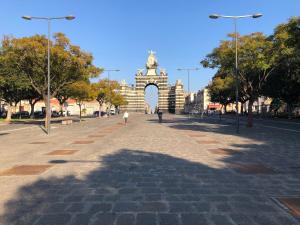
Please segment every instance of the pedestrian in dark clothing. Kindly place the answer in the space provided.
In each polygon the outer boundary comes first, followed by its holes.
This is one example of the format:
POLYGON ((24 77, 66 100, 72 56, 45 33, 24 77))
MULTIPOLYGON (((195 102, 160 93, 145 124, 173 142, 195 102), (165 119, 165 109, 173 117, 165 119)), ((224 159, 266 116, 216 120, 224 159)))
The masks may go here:
POLYGON ((163 114, 161 110, 158 108, 157 111, 159 122, 160 124, 162 121, 162 114, 163 114))

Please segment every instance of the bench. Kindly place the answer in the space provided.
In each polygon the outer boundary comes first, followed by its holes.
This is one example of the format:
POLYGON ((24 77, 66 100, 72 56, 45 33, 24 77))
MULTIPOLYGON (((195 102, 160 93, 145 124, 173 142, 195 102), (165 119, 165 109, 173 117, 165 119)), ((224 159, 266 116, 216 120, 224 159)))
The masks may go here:
POLYGON ((68 125, 72 124, 73 120, 69 119, 65 120, 62 120, 61 123, 63 125, 68 125))

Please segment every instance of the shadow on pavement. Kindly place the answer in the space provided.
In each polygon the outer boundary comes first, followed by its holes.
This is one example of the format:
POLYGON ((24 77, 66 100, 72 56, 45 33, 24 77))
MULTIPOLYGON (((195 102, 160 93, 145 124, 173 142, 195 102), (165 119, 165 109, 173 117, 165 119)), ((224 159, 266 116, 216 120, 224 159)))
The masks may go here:
MULTIPOLYGON (((5 203, 5 213, 0 221, 2 225, 15 225, 19 224, 38 225, 93 225, 128 224, 143 225, 152 224, 171 225, 182 224, 186 225, 203 224, 276 224, 295 224, 299 223, 276 205, 270 197, 284 194, 289 177, 281 174, 246 174, 238 172, 230 166, 216 168, 163 154, 126 149, 122 149, 115 153, 105 156, 98 160, 102 161, 101 167, 91 172, 83 179, 79 179, 74 176, 68 176, 61 178, 53 177, 36 181, 19 189, 14 198, 5 203)), ((243 161, 243 154, 234 154, 219 159, 228 165, 243 161)), ((243 145, 245 154, 250 154, 250 158, 262 152, 256 148, 265 149, 266 145, 259 146, 243 145)), ((74 161, 60 160, 51 162, 66 164, 74 161)), ((294 189, 288 188, 300 194, 299 186, 294 185, 294 189)), ((74 163, 90 163, 92 161, 78 160, 74 163)), ((299 176, 291 178, 296 182, 300 182, 299 176)))

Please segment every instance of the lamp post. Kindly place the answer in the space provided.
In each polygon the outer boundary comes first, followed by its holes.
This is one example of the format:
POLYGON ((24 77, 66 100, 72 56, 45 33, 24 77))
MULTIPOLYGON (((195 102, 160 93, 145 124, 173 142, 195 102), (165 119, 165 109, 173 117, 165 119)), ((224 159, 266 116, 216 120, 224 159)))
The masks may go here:
POLYGON ((176 70, 181 71, 187 71, 188 79, 188 114, 190 119, 190 101, 191 100, 190 96, 191 98, 190 93, 190 71, 197 71, 200 69, 198 68, 179 68, 176 70))
POLYGON ((22 16, 23 19, 28 20, 36 19, 37 20, 46 20, 48 24, 48 47, 47 66, 48 70, 47 79, 47 101, 46 114, 46 118, 45 125, 47 132, 48 136, 50 133, 51 116, 50 99, 50 46, 51 28, 51 21, 54 20, 58 20, 62 19, 71 20, 75 19, 75 16, 69 15, 70 16, 56 17, 42 17, 26 16, 22 16))
POLYGON ((238 66, 238 44, 237 25, 237 20, 241 18, 258 18, 262 16, 262 14, 258 13, 254 14, 237 16, 231 16, 215 14, 210 15, 209 18, 213 19, 224 18, 233 19, 234 23, 235 43, 235 69, 236 87, 236 110, 236 132, 239 133, 239 114, 238 110, 239 92, 239 85, 238 66))
POLYGON ((111 94, 110 79, 110 72, 118 72, 121 70, 117 69, 105 69, 102 71, 106 71, 108 74, 108 81, 109 91, 109 95, 108 97, 110 105, 109 104, 109 109, 108 116, 110 115, 111 105, 111 94))

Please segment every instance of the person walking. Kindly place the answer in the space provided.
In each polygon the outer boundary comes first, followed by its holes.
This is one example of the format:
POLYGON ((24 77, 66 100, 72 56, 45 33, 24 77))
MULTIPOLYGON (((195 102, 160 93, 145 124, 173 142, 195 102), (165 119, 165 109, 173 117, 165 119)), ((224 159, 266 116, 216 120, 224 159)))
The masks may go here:
POLYGON ((157 111, 158 117, 159 119, 159 123, 162 123, 162 114, 163 114, 161 110, 160 110, 158 106, 157 111))
POLYGON ((129 114, 126 110, 123 115, 123 117, 125 125, 126 125, 128 120, 129 114))

